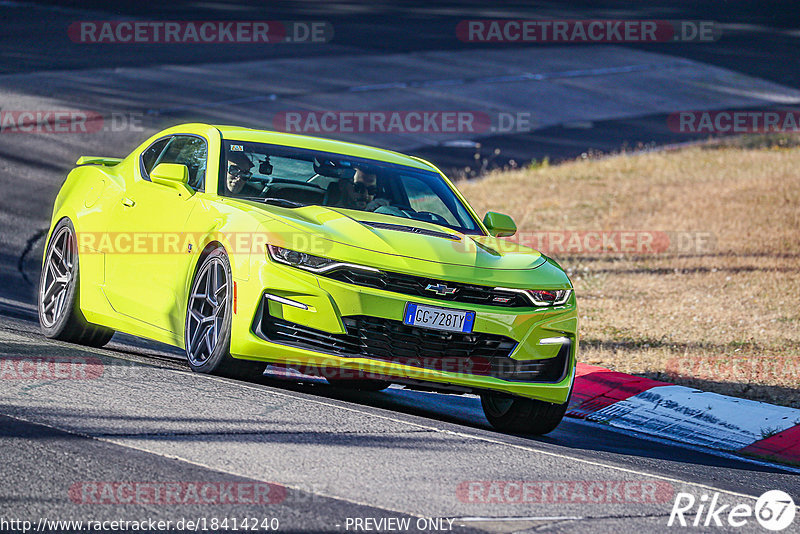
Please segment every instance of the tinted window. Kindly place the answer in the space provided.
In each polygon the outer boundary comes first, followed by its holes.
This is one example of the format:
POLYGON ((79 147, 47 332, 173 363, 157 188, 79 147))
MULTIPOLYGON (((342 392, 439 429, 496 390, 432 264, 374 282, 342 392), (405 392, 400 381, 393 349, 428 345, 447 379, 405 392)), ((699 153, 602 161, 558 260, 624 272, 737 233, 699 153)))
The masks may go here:
POLYGON ((412 219, 440 225, 466 233, 481 234, 478 225, 461 201, 437 172, 407 166, 345 155, 257 143, 226 140, 223 145, 223 156, 219 182, 221 195, 252 199, 292 208, 314 205, 380 214, 403 219, 412 219))
POLYGON ((429 185, 421 180, 414 177, 407 177, 402 183, 404 188, 411 208, 418 212, 425 212, 439 214, 452 226, 458 225, 456 218, 443 201, 433 190, 429 185))
POLYGON ((195 189, 203 189, 207 158, 207 147, 204 140, 194 136, 176 135, 171 140, 159 158, 156 163, 174 163, 186 165, 189 171, 189 185, 195 189))
POLYGON ((164 148, 170 139, 169 137, 155 142, 143 152, 141 157, 143 169, 142 173, 147 177, 151 171, 164 148))

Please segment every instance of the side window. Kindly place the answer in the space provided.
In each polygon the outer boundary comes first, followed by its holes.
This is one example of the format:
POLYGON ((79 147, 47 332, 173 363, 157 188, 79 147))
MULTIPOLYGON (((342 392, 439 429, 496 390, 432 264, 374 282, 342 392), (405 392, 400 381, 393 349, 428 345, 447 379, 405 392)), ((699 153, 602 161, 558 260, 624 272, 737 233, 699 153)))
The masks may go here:
POLYGON ((204 183, 207 159, 207 148, 205 140, 199 137, 184 135, 176 135, 171 140, 157 161, 157 163, 174 163, 186 165, 189 171, 189 181, 188 185, 196 190, 204 189, 204 183))
POLYGON ((142 167, 141 171, 146 179, 163 151, 163 150, 171 138, 165 138, 155 142, 142 153, 141 159, 142 167))

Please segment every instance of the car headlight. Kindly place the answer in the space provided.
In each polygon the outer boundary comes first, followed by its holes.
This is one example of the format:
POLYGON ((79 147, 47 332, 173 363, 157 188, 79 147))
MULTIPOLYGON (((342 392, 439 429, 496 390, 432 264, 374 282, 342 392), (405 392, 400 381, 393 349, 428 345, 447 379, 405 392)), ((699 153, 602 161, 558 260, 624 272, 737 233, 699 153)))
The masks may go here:
POLYGON ((379 270, 366 266, 346 263, 331 259, 289 249, 274 245, 267 245, 267 250, 270 257, 274 261, 313 272, 318 273, 324 273, 340 267, 350 267, 370 271, 379 272, 379 270))
POLYGON ((270 256, 274 261, 301 268, 313 271, 320 271, 331 265, 336 263, 334 260, 297 251, 273 245, 267 245, 267 249, 270 256))
POLYGON ((525 290, 525 292, 528 297, 535 306, 550 306, 561 305, 567 302, 571 294, 572 290, 525 290))

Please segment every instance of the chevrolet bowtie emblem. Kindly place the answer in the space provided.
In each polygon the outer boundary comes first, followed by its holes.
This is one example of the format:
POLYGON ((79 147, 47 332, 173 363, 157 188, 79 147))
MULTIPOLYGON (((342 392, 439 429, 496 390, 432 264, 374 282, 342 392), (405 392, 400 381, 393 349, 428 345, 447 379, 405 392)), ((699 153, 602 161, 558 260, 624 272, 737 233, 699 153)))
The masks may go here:
POLYGON ((456 288, 451 288, 443 284, 428 284, 425 290, 434 292, 438 295, 443 296, 452 295, 456 292, 456 288))

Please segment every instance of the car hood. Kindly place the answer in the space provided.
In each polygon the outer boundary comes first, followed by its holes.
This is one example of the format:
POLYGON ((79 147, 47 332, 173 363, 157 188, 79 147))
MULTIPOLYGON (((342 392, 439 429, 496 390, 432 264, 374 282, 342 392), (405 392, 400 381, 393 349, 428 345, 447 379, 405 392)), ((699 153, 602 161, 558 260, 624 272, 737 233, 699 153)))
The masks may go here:
MULTIPOLYGON (((537 251, 510 241, 489 236, 468 235, 434 224, 375 213, 319 206, 310 206, 292 209, 270 206, 264 208, 296 231, 311 235, 315 240, 329 241, 374 252, 438 263, 481 268, 519 270, 536 268, 545 262, 544 257, 537 251), (414 233, 419 231, 431 233, 414 233)), ((287 248, 293 248, 291 236, 284 236, 287 248)), ((346 261, 348 258, 334 258, 346 261)), ((314 253, 309 248, 305 252, 314 253)))

